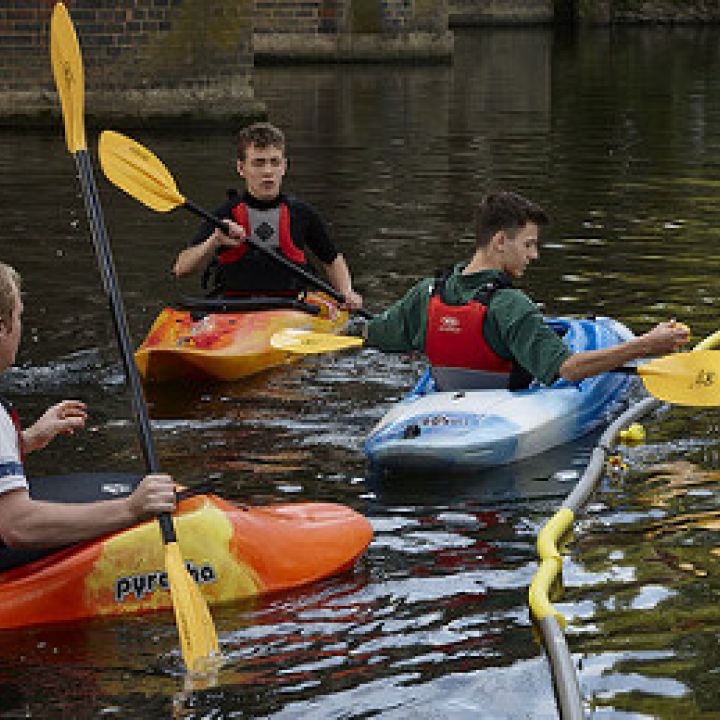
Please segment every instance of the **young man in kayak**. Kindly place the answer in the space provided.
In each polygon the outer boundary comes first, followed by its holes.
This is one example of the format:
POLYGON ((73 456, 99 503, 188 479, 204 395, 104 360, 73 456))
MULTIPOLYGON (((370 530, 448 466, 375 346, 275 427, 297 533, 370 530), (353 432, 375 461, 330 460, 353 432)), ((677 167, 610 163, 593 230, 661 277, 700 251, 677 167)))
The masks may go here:
POLYGON ((237 172, 245 181, 245 191, 241 196, 231 191, 228 201, 214 213, 229 224, 229 236, 206 221, 187 247, 178 254, 174 267, 176 277, 183 277, 204 269, 203 285, 212 274, 215 286, 213 292, 225 295, 296 295, 307 287, 307 282, 244 241, 248 235, 306 271, 309 267, 305 253, 309 249, 322 264, 332 285, 344 298, 349 309, 360 309, 363 298, 353 290, 351 276, 345 259, 335 248, 320 217, 307 203, 281 192, 281 184, 287 168, 284 134, 270 123, 256 123, 243 129, 238 138, 237 172))
MULTIPOLYGON (((93 538, 129 526, 158 513, 175 510, 175 490, 173 480, 166 474, 147 475, 131 495, 113 500, 73 504, 38 501, 31 498, 23 466, 23 458, 25 454, 44 447, 60 433, 69 434, 85 426, 86 407, 81 401, 65 400, 52 406, 30 427, 22 429, 16 412, 7 402, 0 400, 0 543, 15 548, 33 548, 56 547, 93 538)), ((20 293, 21 283, 19 274, 8 265, 0 262, 0 373, 14 364, 21 337, 23 305, 20 293)))
POLYGON ((528 265, 538 258, 539 231, 549 220, 541 208, 515 193, 501 192, 484 196, 476 210, 476 249, 470 261, 457 264, 447 278, 426 278, 416 284, 406 295, 360 330, 370 345, 389 352, 422 351, 428 357, 441 389, 459 389, 470 376, 455 371, 472 370, 472 387, 523 387, 533 377, 548 385, 560 378, 573 382, 608 371, 641 357, 671 353, 689 340, 689 333, 685 326, 671 322, 662 322, 648 332, 619 345, 602 349, 573 353, 544 321, 540 310, 524 292, 512 287, 512 282, 522 277, 528 265))

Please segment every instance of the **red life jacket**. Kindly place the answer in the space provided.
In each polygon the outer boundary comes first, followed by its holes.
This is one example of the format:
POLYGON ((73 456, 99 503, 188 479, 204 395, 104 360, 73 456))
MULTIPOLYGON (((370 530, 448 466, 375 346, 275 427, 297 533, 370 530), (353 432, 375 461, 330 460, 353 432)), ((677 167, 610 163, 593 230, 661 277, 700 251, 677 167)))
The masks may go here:
POLYGON ((442 298, 446 277, 436 281, 428 307, 428 314, 425 347, 425 353, 433 367, 459 368, 510 375, 513 367, 513 361, 502 358, 490 348, 482 334, 488 306, 493 293, 500 288, 510 286, 509 281, 503 279, 490 283, 479 290, 475 297, 468 303, 456 306, 446 304, 442 298))
MULTIPOLYGON (((242 226, 247 234, 254 237, 271 249, 278 250, 286 257, 293 262, 306 265, 305 253, 295 245, 290 232, 290 219, 289 210, 286 203, 281 202, 278 207, 265 210, 250 208, 242 201, 232 208, 231 213, 235 221, 242 226)), ((219 253, 218 260, 221 265, 226 265, 240 260, 251 247, 245 242, 241 242, 238 246, 226 248, 219 253)))

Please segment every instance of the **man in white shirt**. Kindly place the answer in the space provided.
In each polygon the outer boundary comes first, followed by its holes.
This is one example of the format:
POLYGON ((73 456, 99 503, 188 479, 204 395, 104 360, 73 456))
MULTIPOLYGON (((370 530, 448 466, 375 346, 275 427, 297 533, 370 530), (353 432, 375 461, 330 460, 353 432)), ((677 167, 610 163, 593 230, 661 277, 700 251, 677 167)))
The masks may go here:
MULTIPOLYGON (((170 476, 163 474, 146 475, 132 494, 126 497, 89 503, 58 503, 33 500, 30 496, 22 460, 27 453, 44 447, 58 434, 71 433, 84 427, 87 415, 85 405, 80 401, 66 400, 52 406, 30 427, 22 430, 15 410, 5 401, 0 399, 0 541, 9 547, 20 548, 56 547, 92 538, 127 527, 162 512, 172 512, 175 508, 175 486, 170 476)), ((20 293, 21 283, 20 276, 12 267, 0 262, 0 373, 14 364, 21 337, 23 305, 20 293)))

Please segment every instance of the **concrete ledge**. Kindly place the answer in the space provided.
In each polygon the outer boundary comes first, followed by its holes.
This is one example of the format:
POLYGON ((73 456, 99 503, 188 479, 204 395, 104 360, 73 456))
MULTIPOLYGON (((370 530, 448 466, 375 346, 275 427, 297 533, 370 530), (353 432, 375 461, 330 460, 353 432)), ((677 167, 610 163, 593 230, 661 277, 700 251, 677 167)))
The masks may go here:
POLYGON ((299 33, 255 33, 253 39, 256 66, 260 64, 311 62, 346 63, 446 62, 451 59, 454 49, 454 36, 450 31, 438 34, 422 32, 408 33, 392 36, 384 34, 369 34, 311 35, 299 33))
MULTIPOLYGON (((86 92, 86 124, 90 127, 103 129, 109 126, 126 129, 174 127, 181 124, 185 127, 217 128, 226 131, 228 123, 239 124, 266 117, 266 107, 247 93, 236 93, 215 89, 180 89, 165 89, 93 91, 86 92)), ((55 91, 38 90, 0 93, 0 128, 19 130, 45 129, 62 125, 60 103, 55 91)))

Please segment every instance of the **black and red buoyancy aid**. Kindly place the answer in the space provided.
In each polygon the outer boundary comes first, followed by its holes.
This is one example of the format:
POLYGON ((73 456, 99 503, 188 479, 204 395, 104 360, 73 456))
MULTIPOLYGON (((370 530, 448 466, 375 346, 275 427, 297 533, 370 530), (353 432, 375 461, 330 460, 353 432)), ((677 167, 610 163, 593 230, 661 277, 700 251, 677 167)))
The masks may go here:
POLYGON ((19 453, 21 462, 25 460, 24 443, 22 433, 22 427, 18 411, 10 402, 1 397, 0 398, 0 406, 2 406, 8 414, 16 430, 19 453))
MULTIPOLYGON (((300 264, 306 264, 305 254, 293 241, 290 230, 290 217, 287 203, 281 202, 278 206, 267 209, 260 209, 249 207, 246 203, 241 202, 230 210, 235 221, 242 226, 247 234, 253 237, 267 247, 280 252, 291 261, 300 264)), ((238 246, 224 249, 219 255, 219 263, 228 264, 236 261, 243 257, 250 247, 247 243, 241 242, 238 246)))
MULTIPOLYGON (((278 270, 276 264, 244 241, 236 246, 221 249, 214 264, 216 289, 227 294, 267 292, 274 294, 295 294, 304 287, 289 271, 278 270)), ((294 243, 291 231, 290 211, 287 203, 281 200, 275 207, 258 208, 244 202, 238 202, 230 211, 233 219, 244 228, 245 232, 268 249, 303 267, 308 267, 304 251, 294 243)))
POLYGON ((512 287, 509 278, 503 277, 482 287, 468 303, 456 306, 446 304, 443 298, 444 288, 448 275, 436 280, 428 307, 428 315, 425 346, 425 353, 433 367, 460 368, 510 376, 513 368, 513 361, 502 358, 489 347, 483 335, 483 329, 489 302, 494 292, 502 288, 512 287))

